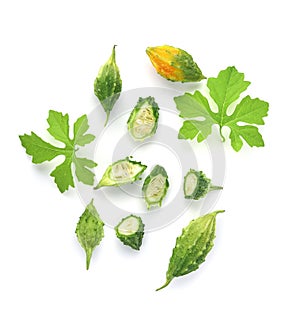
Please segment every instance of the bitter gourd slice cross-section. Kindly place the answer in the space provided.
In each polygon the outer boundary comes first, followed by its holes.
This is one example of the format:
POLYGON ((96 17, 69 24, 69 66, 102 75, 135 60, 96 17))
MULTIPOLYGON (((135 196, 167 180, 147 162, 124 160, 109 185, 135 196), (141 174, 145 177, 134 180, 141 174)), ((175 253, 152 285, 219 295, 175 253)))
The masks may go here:
POLYGON ((126 158, 115 162, 108 167, 103 175, 101 180, 95 188, 95 189, 99 189, 100 187, 109 186, 119 186, 124 184, 131 183, 139 179, 141 175, 147 167, 140 162, 132 160, 128 157, 126 158))

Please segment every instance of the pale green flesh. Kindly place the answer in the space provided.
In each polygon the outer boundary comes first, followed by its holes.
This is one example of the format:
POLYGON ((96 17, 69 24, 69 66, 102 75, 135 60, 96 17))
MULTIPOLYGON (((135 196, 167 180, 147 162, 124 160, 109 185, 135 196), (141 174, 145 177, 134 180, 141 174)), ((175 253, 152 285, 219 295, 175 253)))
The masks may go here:
POLYGON ((134 176, 138 174, 141 170, 141 167, 137 164, 133 164, 129 162, 125 161, 123 161, 113 165, 111 170, 110 175, 111 180, 115 181, 120 184, 121 183, 126 183, 131 181, 134 176))
POLYGON ((139 222, 137 218, 135 217, 130 217, 126 219, 119 225, 118 230, 119 234, 126 235, 131 235, 137 232, 139 228, 139 222))
POLYGON ((193 173, 191 173, 187 175, 185 182, 185 186, 184 191, 185 191, 185 195, 189 196, 193 194, 197 185, 197 176, 193 173))
POLYGON ((141 107, 141 108, 135 118, 131 132, 133 136, 137 139, 143 139, 149 135, 150 135, 155 125, 155 121, 153 115, 152 107, 147 103, 141 107))
POLYGON ((160 174, 151 179, 150 183, 148 185, 146 192, 146 198, 149 203, 159 202, 164 194, 164 190, 165 186, 166 178, 160 174))

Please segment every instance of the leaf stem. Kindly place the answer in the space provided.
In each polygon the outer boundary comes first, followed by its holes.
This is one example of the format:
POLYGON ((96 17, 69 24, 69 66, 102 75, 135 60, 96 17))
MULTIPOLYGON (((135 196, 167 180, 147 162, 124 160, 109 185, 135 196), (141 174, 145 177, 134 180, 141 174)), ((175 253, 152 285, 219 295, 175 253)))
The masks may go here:
POLYGON ((222 133, 222 127, 224 126, 220 126, 219 128, 219 132, 223 143, 224 141, 225 143, 225 138, 223 134, 222 133))

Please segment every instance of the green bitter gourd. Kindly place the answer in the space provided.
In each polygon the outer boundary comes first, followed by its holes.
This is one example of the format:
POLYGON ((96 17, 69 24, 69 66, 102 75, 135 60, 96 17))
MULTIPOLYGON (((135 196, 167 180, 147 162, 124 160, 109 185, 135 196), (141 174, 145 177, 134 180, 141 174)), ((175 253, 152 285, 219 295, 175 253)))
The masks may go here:
POLYGON ((166 171, 162 166, 156 165, 151 172, 147 177, 144 182, 142 189, 144 198, 148 209, 152 206, 157 206, 155 205, 161 206, 163 200, 167 193, 169 186, 168 176, 166 171))
POLYGON ((215 237, 216 223, 216 215, 219 213, 224 212, 224 210, 219 210, 205 215, 191 221, 188 226, 184 228, 181 235, 176 240, 176 244, 169 262, 169 266, 166 275, 166 283, 156 290, 160 290, 166 287, 174 278, 188 274, 198 269, 200 264, 204 262, 207 255, 214 245, 213 241, 215 237))
POLYGON ((119 69, 116 63, 115 54, 115 49, 116 45, 114 45, 111 56, 108 60, 100 69, 96 78, 94 82, 94 92, 104 109, 106 113, 106 118, 105 125, 107 124, 111 110, 118 99, 120 95, 122 88, 122 82, 119 69))
POLYGON ((197 171, 193 169, 190 169, 190 170, 186 175, 184 178, 184 194, 186 199, 190 199, 197 200, 206 196, 208 192, 215 190, 219 190, 223 188, 224 187, 219 186, 215 186, 211 184, 211 179, 207 178, 205 174, 201 171, 197 171))
POLYGON ((144 225, 141 218, 137 216, 133 215, 131 215, 127 217, 122 219, 119 224, 115 227, 116 235, 123 243, 125 245, 129 246, 135 250, 139 250, 142 244, 142 242, 144 234, 144 225))
POLYGON ((159 108, 153 97, 150 96, 146 98, 139 98, 138 102, 132 111, 128 120, 127 123, 128 130, 133 139, 137 141, 141 141, 154 135, 157 129, 159 116, 159 108))
POLYGON ((97 245, 99 245, 101 241, 104 236, 104 229, 103 231, 104 224, 101 219, 94 205, 92 200, 83 213, 78 221, 75 233, 76 233, 78 240, 80 244, 86 253, 86 269, 89 269, 90 262, 93 252, 97 245))
POLYGON ((141 164, 141 162, 137 162, 132 160, 128 157, 126 158, 115 162, 107 168, 102 178, 98 184, 94 189, 98 189, 105 186, 119 186, 124 184, 131 183, 139 179, 141 175, 148 166, 141 164))

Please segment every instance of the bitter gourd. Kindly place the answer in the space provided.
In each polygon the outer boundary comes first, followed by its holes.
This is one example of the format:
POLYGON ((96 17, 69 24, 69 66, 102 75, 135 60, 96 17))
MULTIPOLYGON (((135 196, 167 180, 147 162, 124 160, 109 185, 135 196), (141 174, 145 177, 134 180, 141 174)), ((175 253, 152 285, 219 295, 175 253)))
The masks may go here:
POLYGON ((142 189, 145 201, 148 209, 152 206, 156 205, 161 206, 163 200, 167 193, 169 186, 168 176, 166 171, 162 166, 156 165, 151 172, 147 177, 144 182, 142 189))
POLYGON ((206 78, 202 73, 198 66, 194 61, 191 55, 182 49, 173 47, 168 45, 162 45, 164 46, 150 47, 146 48, 146 52, 149 57, 151 62, 155 68, 158 73, 163 77, 170 81, 189 82, 197 82, 202 80, 206 78))
POLYGON ((115 50, 116 44, 113 48, 112 53, 110 57, 106 63, 101 67, 96 78, 94 82, 94 92, 97 97, 102 105, 106 113, 106 118, 105 125, 107 124, 111 110, 118 99, 120 95, 122 88, 122 82, 119 69, 116 63, 115 50))
POLYGON ((153 97, 150 96, 146 98, 139 98, 138 102, 131 113, 127 123, 128 130, 131 136, 136 140, 141 141, 154 135, 157 129, 158 124, 159 112, 159 108, 153 97))
POLYGON ((148 166, 141 164, 141 162, 137 162, 132 160, 128 157, 126 158, 115 162, 107 168, 102 178, 98 184, 94 189, 98 189, 105 186, 119 186, 124 184, 131 183, 139 179, 140 176, 148 166))
POLYGON ((133 215, 131 215, 127 217, 122 219, 120 223, 115 227, 116 234, 118 238, 122 241, 124 245, 130 246, 132 248, 136 250, 139 250, 142 244, 142 242, 144 234, 144 225, 141 218, 137 216, 133 215))
POLYGON ((86 253, 86 269, 89 269, 90 262, 93 252, 97 245, 99 245, 101 241, 104 236, 104 229, 103 231, 104 224, 101 219, 94 205, 92 200, 87 206, 85 210, 81 216, 77 224, 76 231, 75 231, 79 242, 82 247, 86 253))
POLYGON ((224 210, 219 210, 203 216, 191 221, 188 226, 183 229, 181 236, 178 237, 171 257, 166 275, 166 283, 156 290, 160 290, 167 286, 174 278, 188 274, 198 269, 200 264, 204 262, 207 255, 214 245, 213 241, 215 237, 216 223, 216 215, 219 213, 224 212, 224 210))
POLYGON ((184 179, 184 194, 186 199, 190 199, 197 200, 206 196, 209 191, 222 189, 223 187, 219 186, 215 186, 211 184, 211 180, 208 178, 206 176, 202 171, 197 171, 193 169, 190 169, 190 170, 186 175, 184 179))

